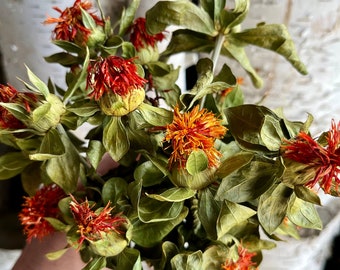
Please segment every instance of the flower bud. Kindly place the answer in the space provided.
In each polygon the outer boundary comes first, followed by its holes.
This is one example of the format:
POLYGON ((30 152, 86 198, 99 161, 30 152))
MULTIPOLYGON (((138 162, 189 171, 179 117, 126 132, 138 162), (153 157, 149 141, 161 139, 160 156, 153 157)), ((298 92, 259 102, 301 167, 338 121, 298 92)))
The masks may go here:
POLYGON ((45 102, 34 110, 32 113, 32 121, 30 125, 31 127, 40 132, 45 132, 51 128, 55 127, 59 124, 61 116, 62 115, 64 114, 66 110, 64 105, 60 99, 60 98, 52 94, 50 94, 46 99, 47 102, 45 102))
POLYGON ((126 93, 126 95, 121 95, 110 92, 105 93, 101 98, 99 103, 102 110, 106 115, 118 116, 122 116, 127 114, 135 110, 144 100, 145 96, 145 92, 142 87, 138 87, 126 93))

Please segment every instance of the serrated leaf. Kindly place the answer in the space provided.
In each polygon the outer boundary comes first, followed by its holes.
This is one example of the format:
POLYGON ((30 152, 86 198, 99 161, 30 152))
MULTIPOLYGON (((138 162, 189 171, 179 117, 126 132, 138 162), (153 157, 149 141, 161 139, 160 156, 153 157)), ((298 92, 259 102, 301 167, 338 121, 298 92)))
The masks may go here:
POLYGON ((168 26, 172 25, 181 26, 194 31, 207 34, 211 36, 217 35, 217 32, 214 28, 214 24, 208 13, 204 10, 191 2, 186 0, 180 0, 176 1, 160 1, 156 3, 153 7, 146 12, 146 22, 147 31, 152 34, 156 34, 162 32, 168 26))
POLYGON ((105 148, 109 153, 113 160, 118 161, 127 153, 130 147, 130 143, 128 137, 125 127, 122 122, 120 117, 111 117, 110 121, 105 125, 103 132, 103 144, 105 148))

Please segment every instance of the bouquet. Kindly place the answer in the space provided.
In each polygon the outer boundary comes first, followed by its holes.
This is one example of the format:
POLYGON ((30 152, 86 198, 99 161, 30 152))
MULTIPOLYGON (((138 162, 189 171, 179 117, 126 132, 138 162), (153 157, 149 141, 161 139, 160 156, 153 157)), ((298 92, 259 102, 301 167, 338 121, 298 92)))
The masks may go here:
POLYGON ((55 25, 51 40, 61 51, 45 58, 48 63, 57 63, 65 67, 66 90, 52 81, 44 82, 27 66, 27 80, 22 80, 25 90, 18 90, 9 84, 0 86, 0 142, 10 147, 10 151, 0 157, 0 179, 8 179, 20 173, 24 189, 27 193, 19 217, 29 243, 34 237, 40 239, 57 231, 63 232, 67 240, 65 248, 45 255, 52 260, 60 259, 68 249, 76 249, 87 266, 82 269, 142 269, 142 261, 154 269, 259 269, 262 258, 262 250, 275 248, 275 242, 286 236, 299 238, 299 228, 322 229, 322 222, 315 207, 321 204, 318 194, 319 190, 331 196, 339 196, 340 136, 340 124, 333 119, 329 130, 314 139, 309 131, 313 118, 310 114, 304 122, 287 120, 281 111, 254 104, 244 104, 241 78, 226 64, 232 60, 241 66, 257 88, 262 87, 262 80, 247 58, 246 47, 251 45, 270 50, 282 56, 301 74, 308 74, 304 65, 300 60, 285 25, 261 23, 250 29, 241 29, 250 7, 250 0, 237 0, 232 7, 227 7, 225 0, 201 0, 196 4, 188 0, 159 1, 140 18, 135 16, 141 0, 134 0, 123 10, 119 21, 111 22, 98 2, 94 5, 88 1, 75 0, 74 4, 64 10, 54 7, 60 17, 48 17, 44 23, 55 25), (178 53, 197 53, 200 57, 191 78, 195 83, 183 90, 178 85, 179 67, 170 61, 178 53), (89 125, 84 137, 77 136, 75 131, 89 125), (160 51, 159 44, 166 42, 166 48, 160 51))

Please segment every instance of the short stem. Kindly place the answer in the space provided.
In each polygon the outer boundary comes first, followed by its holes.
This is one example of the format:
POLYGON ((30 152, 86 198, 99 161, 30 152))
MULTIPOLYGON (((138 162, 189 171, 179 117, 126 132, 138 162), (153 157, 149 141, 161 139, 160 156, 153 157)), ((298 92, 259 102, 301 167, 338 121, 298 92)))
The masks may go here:
MULTIPOLYGON (((215 47, 212 53, 212 57, 213 67, 213 73, 214 73, 216 68, 221 51, 225 38, 226 37, 222 34, 219 34, 216 40, 215 47)), ((205 106, 204 105, 206 99, 206 96, 203 96, 200 102, 200 107, 201 109, 205 106)))

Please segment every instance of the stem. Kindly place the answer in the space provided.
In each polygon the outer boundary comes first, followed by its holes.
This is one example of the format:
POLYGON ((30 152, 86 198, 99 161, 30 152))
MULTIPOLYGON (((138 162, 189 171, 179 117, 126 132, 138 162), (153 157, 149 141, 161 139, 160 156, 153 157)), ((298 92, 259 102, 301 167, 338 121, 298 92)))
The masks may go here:
MULTIPOLYGON (((213 67, 213 74, 214 74, 218 61, 221 51, 225 38, 225 36, 224 35, 220 33, 217 38, 215 43, 215 47, 212 53, 212 57, 213 67)), ((206 96, 203 96, 200 102, 200 107, 201 109, 205 106, 204 105, 206 99, 206 96)))

